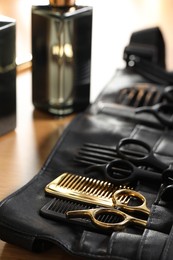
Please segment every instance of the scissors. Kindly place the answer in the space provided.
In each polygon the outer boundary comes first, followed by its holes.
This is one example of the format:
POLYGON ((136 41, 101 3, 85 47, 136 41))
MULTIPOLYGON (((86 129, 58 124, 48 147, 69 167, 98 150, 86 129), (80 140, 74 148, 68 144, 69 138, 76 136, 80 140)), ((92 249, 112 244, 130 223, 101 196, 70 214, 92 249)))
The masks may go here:
POLYGON ((162 178, 161 174, 154 172, 142 169, 137 167, 129 161, 122 159, 115 159, 108 163, 101 165, 93 165, 89 167, 85 170, 85 173, 90 173, 95 170, 97 171, 101 171, 104 175, 106 179, 107 180, 114 184, 118 184, 119 185, 124 184, 126 185, 135 181, 141 180, 146 181, 148 180, 151 181, 161 182, 162 178))
POLYGON ((98 208, 82 210, 67 211, 65 215, 69 218, 74 218, 89 217, 92 223, 98 227, 105 229, 121 230, 125 228, 128 224, 133 224, 145 227, 147 225, 147 221, 141 218, 138 218, 130 215, 121 210, 122 209, 130 212, 131 213, 141 212, 146 214, 148 217, 150 213, 150 211, 146 205, 146 200, 144 196, 140 193, 136 191, 128 189, 121 189, 119 190, 118 190, 114 193, 112 198, 115 208, 98 208), (140 201, 140 205, 135 206, 131 205, 128 205, 128 203, 131 199, 132 198, 139 201, 140 201), (110 221, 107 220, 109 219, 110 221))
POLYGON ((164 88, 161 94, 162 101, 163 100, 165 100, 169 103, 173 103, 173 86, 168 86, 164 88))
POLYGON ((157 118, 160 123, 165 126, 172 128, 173 126, 173 105, 170 103, 159 103, 152 106, 146 106, 140 107, 135 109, 135 113, 137 114, 144 113, 148 113, 152 114, 155 118, 157 118))
POLYGON ((157 198, 156 199, 154 204, 158 204, 160 200, 163 200, 165 202, 173 202, 173 166, 171 165, 164 171, 163 172, 162 176, 163 180, 160 187, 157 198))
POLYGON ((138 165, 142 165, 154 168, 155 169, 162 173, 163 171, 169 167, 170 166, 160 160, 155 156, 153 151, 149 145, 145 142, 137 139, 128 138, 124 138, 122 139, 121 139, 116 148, 117 149, 117 153, 120 157, 130 161, 138 165), (130 153, 131 149, 130 150, 130 146, 132 147, 132 151, 134 151, 137 153, 130 153), (142 153, 141 151, 142 149, 142 153))

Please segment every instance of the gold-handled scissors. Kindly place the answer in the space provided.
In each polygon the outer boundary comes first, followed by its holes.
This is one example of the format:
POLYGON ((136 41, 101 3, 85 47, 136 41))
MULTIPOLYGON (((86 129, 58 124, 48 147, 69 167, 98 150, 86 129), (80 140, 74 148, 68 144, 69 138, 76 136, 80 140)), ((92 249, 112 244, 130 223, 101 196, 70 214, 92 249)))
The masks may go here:
POLYGON ((139 212, 144 213, 147 215, 151 214, 150 213, 150 211, 146 204, 147 204, 146 199, 141 193, 134 190, 128 189, 120 189, 116 191, 113 193, 112 200, 113 200, 113 204, 116 208, 123 209, 129 212, 139 212), (129 205, 129 202, 131 202, 131 205, 129 205))
POLYGON ((101 228, 106 229, 121 230, 125 228, 128 224, 133 224, 145 227, 147 225, 147 221, 144 219, 135 217, 124 212, 123 210, 127 211, 131 213, 144 213, 148 216, 150 212, 146 204, 146 200, 144 196, 140 193, 132 190, 125 189, 121 189, 114 192, 112 200, 113 200, 114 208, 108 207, 110 208, 102 208, 104 207, 99 208, 80 210, 68 211, 66 214, 68 218, 74 218, 89 217, 93 224, 101 228), (140 204, 136 205, 135 206, 136 200, 140 204), (132 205, 129 205, 129 202, 132 202, 132 205))

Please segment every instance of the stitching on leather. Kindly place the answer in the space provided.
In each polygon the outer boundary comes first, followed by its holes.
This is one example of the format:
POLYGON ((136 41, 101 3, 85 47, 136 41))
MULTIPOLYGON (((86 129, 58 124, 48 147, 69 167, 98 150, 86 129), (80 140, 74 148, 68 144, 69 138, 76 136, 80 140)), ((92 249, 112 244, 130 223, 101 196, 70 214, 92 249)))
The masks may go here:
POLYGON ((163 150, 162 153, 158 153, 157 150, 162 141, 164 141, 164 138, 168 135, 172 137, 172 135, 168 132, 163 132, 162 134, 156 143, 153 148, 153 151, 155 151, 155 153, 159 154, 166 157, 170 157, 168 156, 163 154, 163 150))
POLYGON ((163 159, 164 158, 167 158, 165 159, 170 158, 172 161, 172 156, 170 155, 164 154, 164 151, 162 151, 158 152, 157 150, 162 141, 164 141, 164 139, 165 135, 162 135, 159 140, 158 140, 153 148, 153 150, 157 155, 161 155, 163 159))
POLYGON ((163 256, 162 260, 166 260, 169 255, 168 254, 170 248, 172 244, 173 234, 173 226, 171 232, 171 233, 169 237, 168 236, 168 241, 165 246, 165 250, 163 252, 163 256))
POLYGON ((83 234, 82 232, 82 237, 80 241, 81 241, 80 244, 81 248, 83 248, 84 242, 84 241, 87 236, 86 230, 84 230, 83 234))
MULTIPOLYGON (((127 258, 119 256, 115 256, 111 255, 111 252, 113 247, 114 242, 112 238, 111 241, 111 245, 109 247, 111 250, 108 250, 109 256, 108 254, 104 255, 101 255, 93 253, 88 253, 83 251, 83 255, 90 256, 92 257, 95 256, 98 258, 109 259, 124 260, 130 260, 130 258, 127 258)), ((82 242, 86 241, 84 240, 87 239, 88 231, 84 231, 82 236, 81 243, 82 241, 81 245, 85 244, 82 242)), ((82 245, 81 250, 83 247, 82 245)))
MULTIPOLYGON (((142 131, 148 132, 150 130, 146 128, 148 127, 145 127, 140 125, 136 125, 133 131, 131 132, 130 137, 131 138, 132 138, 137 134, 138 134, 142 131)), ((154 148, 156 144, 157 146, 157 142, 161 143, 159 141, 161 137, 162 139, 163 135, 164 134, 161 135, 161 133, 160 131, 153 129, 156 130, 152 132, 155 132, 153 133, 160 134, 161 136, 159 138, 156 142, 154 146, 154 148)))
POLYGON ((147 223, 148 228, 150 228, 152 223, 153 223, 154 216, 157 208, 156 205, 152 205, 152 210, 150 211, 150 215, 148 221, 148 225, 147 223))
POLYGON ((139 245, 139 249, 137 255, 137 259, 142 259, 142 255, 145 243, 145 242, 147 238, 148 232, 149 234, 149 229, 145 229, 144 234, 142 237, 141 241, 139 245))
MULTIPOLYGON (((110 244, 109 249, 108 251, 110 255, 111 255, 114 244, 117 237, 117 233, 118 235, 117 231, 116 233, 114 232, 111 237, 110 239, 109 246, 110 244)), ((129 260, 132 258, 126 258, 118 256, 117 257, 116 259, 123 260, 129 260)))
POLYGON ((118 234, 114 232, 111 237, 110 240, 110 245, 108 250, 109 254, 111 254, 114 243, 115 238, 116 240, 117 235, 118 234))
POLYGON ((153 152, 154 150, 157 154, 157 149, 160 144, 164 139, 163 140, 164 135, 162 134, 155 144, 153 148, 153 152))
POLYGON ((130 135, 130 138, 133 138, 138 132, 139 134, 139 132, 141 129, 139 125, 136 125, 134 129, 132 131, 130 135))

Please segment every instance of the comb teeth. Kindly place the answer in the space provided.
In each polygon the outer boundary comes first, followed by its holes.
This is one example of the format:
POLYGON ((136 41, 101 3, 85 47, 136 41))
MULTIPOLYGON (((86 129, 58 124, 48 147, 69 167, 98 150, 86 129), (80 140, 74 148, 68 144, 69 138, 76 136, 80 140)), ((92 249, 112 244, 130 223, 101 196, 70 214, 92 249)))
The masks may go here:
POLYGON ((159 90, 157 89, 155 85, 146 83, 141 83, 134 86, 120 89, 116 98, 116 103, 132 107, 151 106, 157 103, 161 100, 161 94, 159 90))
MULTIPOLYGON (((72 201, 67 199, 61 198, 54 198, 42 207, 40 211, 41 215, 47 218, 52 219, 56 221, 62 220, 66 222, 70 222, 76 224, 80 224, 93 229, 93 228, 96 229, 97 227, 91 223, 90 219, 83 217, 76 219, 67 219, 65 214, 69 211, 77 210, 81 210, 95 208, 98 206, 75 201, 72 201)), ((102 214, 98 216, 97 215, 97 220, 107 223, 116 223, 120 221, 120 217, 114 214, 102 214)))
POLYGON ((47 185, 45 189, 47 193, 48 193, 54 196, 58 196, 78 201, 106 207, 113 207, 112 197, 113 193, 118 189, 127 188, 130 188, 128 187, 120 185, 121 186, 117 186, 109 182, 107 182, 100 180, 82 176, 76 175, 69 173, 64 173, 47 185))
POLYGON ((64 214, 68 211, 74 210, 78 210, 94 208, 94 206, 92 205, 87 204, 80 202, 71 201, 66 199, 57 198, 53 200, 51 204, 49 204, 48 208, 47 206, 47 210, 60 213, 63 214, 64 214))
POLYGON ((87 177, 83 177, 81 176, 75 175, 68 173, 61 182, 58 183, 59 187, 64 187, 64 188, 77 191, 83 194, 89 194, 95 196, 105 197, 109 197, 112 196, 112 192, 116 190, 117 188, 118 187, 108 182, 106 182, 99 180, 87 177))

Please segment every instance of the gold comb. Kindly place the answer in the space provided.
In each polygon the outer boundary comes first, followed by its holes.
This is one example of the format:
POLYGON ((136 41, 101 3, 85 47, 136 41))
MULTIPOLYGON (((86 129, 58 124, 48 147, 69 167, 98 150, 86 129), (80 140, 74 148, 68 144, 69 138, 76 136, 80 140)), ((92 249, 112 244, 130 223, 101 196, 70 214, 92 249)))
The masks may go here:
POLYGON ((82 176, 73 174, 71 173, 63 173, 57 178, 51 182, 45 187, 45 191, 51 195, 56 196, 67 198, 71 200, 75 200, 87 203, 101 206, 106 207, 114 207, 113 201, 112 200, 112 196, 116 190, 125 188, 129 188, 130 190, 130 187, 125 186, 121 185, 117 186, 116 185, 109 182, 82 176))

